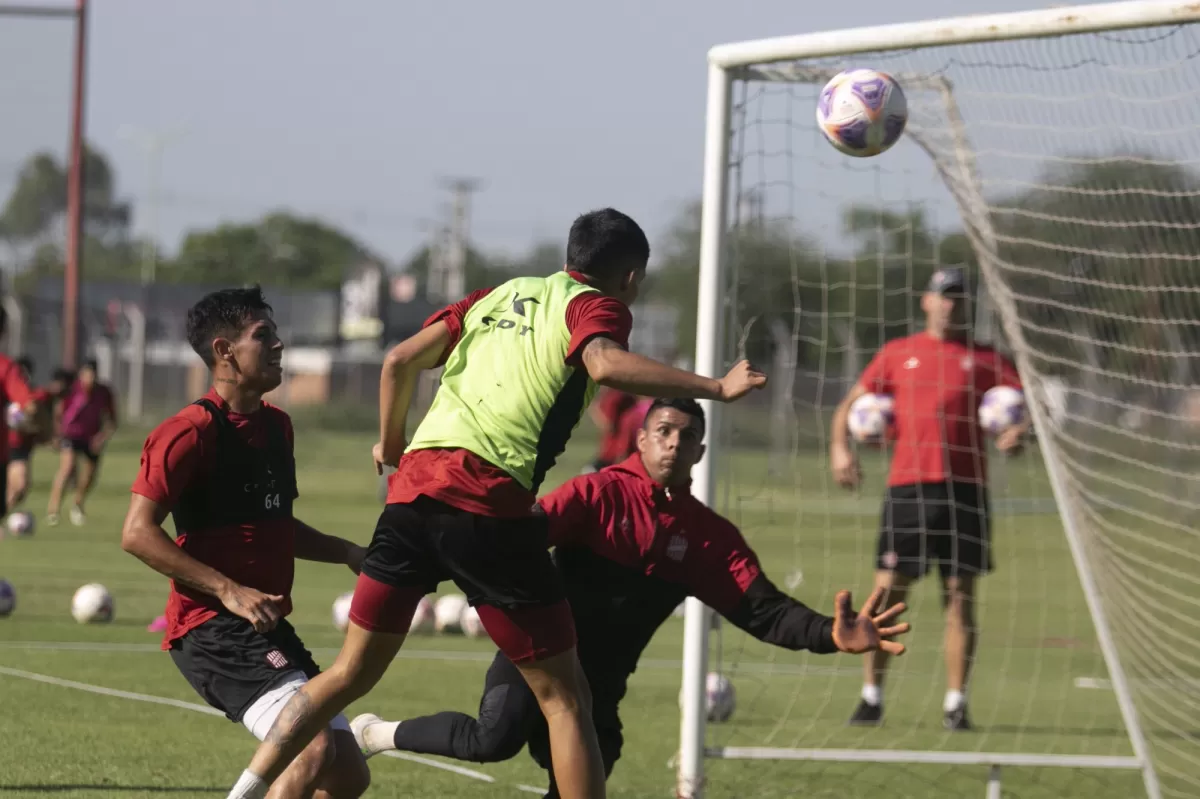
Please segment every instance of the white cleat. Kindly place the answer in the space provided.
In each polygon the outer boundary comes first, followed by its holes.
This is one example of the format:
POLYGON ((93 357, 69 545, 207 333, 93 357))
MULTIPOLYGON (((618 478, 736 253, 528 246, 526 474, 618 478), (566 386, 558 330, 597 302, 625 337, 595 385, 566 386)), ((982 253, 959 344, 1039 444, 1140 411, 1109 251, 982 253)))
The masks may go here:
POLYGON ((71 522, 74 526, 81 527, 86 524, 86 516, 82 508, 76 505, 71 507, 69 511, 69 517, 71 522))
POLYGON ((356 716, 350 723, 352 733, 363 755, 367 759, 383 751, 393 748, 391 740, 381 742, 371 739, 378 737, 370 735, 370 728, 376 725, 384 723, 382 719, 376 715, 367 713, 356 716))

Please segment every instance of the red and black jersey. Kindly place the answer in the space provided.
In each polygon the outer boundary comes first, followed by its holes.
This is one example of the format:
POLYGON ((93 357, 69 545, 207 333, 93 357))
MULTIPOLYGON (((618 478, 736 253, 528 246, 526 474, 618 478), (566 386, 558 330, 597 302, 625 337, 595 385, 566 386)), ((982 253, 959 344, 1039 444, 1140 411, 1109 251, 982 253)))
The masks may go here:
POLYGON ((978 408, 985 392, 998 385, 1021 389, 1020 377, 1012 363, 989 346, 967 342, 938 339, 924 332, 888 342, 864 370, 859 382, 868 392, 889 394, 894 398, 895 436, 888 486, 954 481, 986 482, 986 437, 979 425, 978 408))
MULTIPOLYGON (((236 415, 213 390, 203 398, 161 423, 147 438, 143 450, 139 474, 131 490, 171 509, 177 532, 176 543, 193 557, 239 583, 266 593, 284 596, 283 615, 291 612, 290 594, 294 575, 294 501, 297 495, 291 420, 285 412, 264 402, 257 412, 236 415)), ((172 582, 166 613, 168 625, 162 648, 170 649, 170 642, 217 615, 223 609, 218 598, 172 582)))
POLYGON ((636 669, 637 660, 653 635, 681 601, 689 595, 697 597, 739 627, 763 641, 791 649, 833 652, 832 621, 779 591, 762 572, 758 559, 736 526, 695 499, 686 486, 666 488, 649 478, 638 455, 617 465, 573 479, 539 501, 550 520, 550 536, 576 622, 580 658, 590 672, 598 664, 615 679, 623 680, 636 669))

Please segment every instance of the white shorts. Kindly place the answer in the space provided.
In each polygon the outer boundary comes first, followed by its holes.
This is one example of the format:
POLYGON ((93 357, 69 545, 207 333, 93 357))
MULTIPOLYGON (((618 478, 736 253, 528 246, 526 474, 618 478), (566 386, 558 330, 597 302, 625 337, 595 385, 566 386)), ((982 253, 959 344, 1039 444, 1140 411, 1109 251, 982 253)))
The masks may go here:
MULTIPOLYGON (((291 671, 284 674, 281 682, 263 694, 244 712, 242 722, 247 729, 262 742, 277 718, 293 695, 309 680, 301 671, 291 671)), ((344 715, 339 713, 329 724, 330 729, 350 731, 350 726, 344 715)))

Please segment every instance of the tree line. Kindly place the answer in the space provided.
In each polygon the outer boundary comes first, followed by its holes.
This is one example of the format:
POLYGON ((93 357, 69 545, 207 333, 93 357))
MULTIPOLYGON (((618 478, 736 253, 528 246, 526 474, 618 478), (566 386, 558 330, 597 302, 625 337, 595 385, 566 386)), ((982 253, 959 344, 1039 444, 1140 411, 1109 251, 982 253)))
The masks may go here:
MULTIPOLYGON (((1186 168, 1127 153, 1118 157, 1060 160, 1020 193, 991 199, 987 222, 994 262, 1018 310, 1023 336, 1051 373, 1065 364, 1100 359, 1102 368, 1152 373, 1174 367, 1153 353, 1200 350, 1200 180, 1186 168)), ((832 258, 820 240, 787 221, 744 221, 729 236, 730 279, 722 294, 738 320, 756 319, 744 342, 748 355, 762 359, 777 348, 782 330, 806 361, 805 350, 822 350, 827 362, 845 352, 874 349, 885 339, 908 332, 918 315, 915 299, 933 271, 944 265, 962 265, 978 280, 977 253, 966 231, 934 230, 920 210, 859 206, 843 209, 841 239, 850 243, 846 254, 832 258)), ((367 245, 320 218, 275 211, 258 219, 189 232, 172 258, 157 252, 155 280, 178 283, 260 282, 302 289, 337 290, 345 273, 367 261, 384 262, 367 245)), ((28 158, 0 211, 0 258, 18 283, 62 273, 67 171, 51 154, 40 153, 28 158)), ((85 158, 85 275, 93 279, 139 280, 148 245, 131 234, 132 203, 120 197, 113 169, 105 155, 88 146, 85 158)), ((656 240, 654 262, 645 299, 678 308, 680 352, 694 347, 699 250, 699 205, 688 205, 656 240)), ((492 285, 518 273, 545 274, 561 267, 565 242, 542 242, 516 259, 469 248, 464 271, 468 290, 492 285)), ((414 275, 421 290, 427 278, 431 252, 426 246, 396 268, 414 275)), ((970 228, 978 243, 983 235, 978 223, 970 228)))

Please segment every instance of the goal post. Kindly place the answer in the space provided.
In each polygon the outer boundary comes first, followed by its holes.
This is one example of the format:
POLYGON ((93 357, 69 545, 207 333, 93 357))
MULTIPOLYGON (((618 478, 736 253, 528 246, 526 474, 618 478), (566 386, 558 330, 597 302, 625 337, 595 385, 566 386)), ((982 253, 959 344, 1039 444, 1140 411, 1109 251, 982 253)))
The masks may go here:
MULTIPOLYGON (((1061 523, 1063 574, 1042 575, 1049 603, 1055 581, 1072 578, 1115 704, 1112 714, 1127 742, 1125 753, 1048 753, 1024 742, 1034 712, 1007 738, 984 728, 971 745, 924 743, 914 720, 897 719, 895 747, 810 745, 787 725, 804 707, 770 708, 761 719, 772 736, 790 735, 795 746, 756 746, 734 731, 718 746, 705 729, 705 687, 710 645, 707 608, 689 599, 685 620, 677 794, 692 799, 716 795, 705 761, 739 759, 977 767, 989 799, 999 798, 1002 769, 1102 769, 1136 773, 1146 797, 1195 795, 1200 786, 1200 733, 1183 722, 1190 711, 1200 714, 1200 625, 1187 616, 1200 608, 1200 561, 1185 552, 1200 521, 1200 441, 1200 354, 1200 241, 1187 238, 1200 224, 1187 211, 1200 190, 1189 174, 1200 162, 1200 122, 1182 109, 1171 126, 1156 118, 1137 125, 1138 110, 1183 107, 1200 93, 1191 63, 1200 53, 1200 6, 1148 0, 882 26, 721 45, 709 51, 696 350, 697 371, 719 377, 740 352, 747 329, 771 299, 738 294, 753 278, 737 251, 749 225, 738 209, 751 191, 777 225, 768 233, 788 242, 792 265, 782 284, 796 295, 789 321, 814 383, 812 449, 794 451, 791 483, 749 488, 731 409, 709 402, 709 451, 694 473, 694 493, 710 505, 760 524, 770 513, 737 497, 754 492, 757 505, 796 504, 788 523, 827 524, 825 540, 791 541, 808 564, 841 546, 827 525, 843 501, 824 478, 828 405, 849 387, 831 377, 893 336, 891 273, 902 271, 908 295, 924 286, 917 276, 943 263, 915 252, 916 217, 940 209, 966 242, 1005 345, 1021 373, 1035 429, 1044 470, 1019 480, 1029 494, 1044 489, 1061 523), (877 67, 894 75, 909 97, 911 123, 896 151, 863 161, 838 155, 814 131, 815 95, 830 76, 849 66, 877 67), (831 231, 830 208, 852 203, 879 208, 879 237, 895 217, 907 215, 907 259, 880 249, 871 287, 855 285, 858 263, 831 231), (1035 79, 1065 94, 1088 86, 1090 105, 1057 112, 1035 79), (1128 194, 1148 197, 1137 218, 1112 217, 1101 202, 1128 194), (1072 183, 1053 170, 1113 165, 1104 185, 1072 183), (1134 605, 1158 601, 1181 627, 1181 644, 1134 605), (877 319, 876 338, 859 352, 837 352, 864 318, 877 319), (1147 187, 1122 178, 1120 164, 1144 165, 1169 185, 1147 187), (1069 192, 1079 197, 1080 217, 1067 217, 1043 198, 1069 192), (832 311, 846 274, 851 276, 849 311, 832 311), (1147 96, 1144 82, 1158 75, 1164 84, 1159 96, 1147 96), (1021 102, 1049 114, 1045 122, 1022 115, 1021 102), (856 308, 862 293, 879 307, 856 308), (817 156, 833 172, 808 168, 817 156), (1152 420, 1134 429, 1133 411, 1152 420), (1128 277, 1129 268, 1146 270, 1144 280, 1128 277), (849 336, 836 331, 850 315, 849 336), (848 188, 828 189, 842 175, 848 188)), ((800 589, 802 600, 827 609, 834 588, 853 587, 860 598, 869 580, 870 559, 860 559, 853 586, 824 571, 822 586, 800 589)), ((861 543, 875 533, 867 511, 852 525, 861 543)), ((853 678, 859 660, 837 656, 839 676, 853 678)), ((934 605, 913 622, 941 629, 934 605)), ((983 624, 985 648, 1016 646, 990 633, 983 624)), ((790 564, 763 559, 777 583, 790 564)), ((1093 683, 1079 675, 1063 694, 1093 683)), ((1046 674, 1034 654, 1033 674, 1046 674)))

